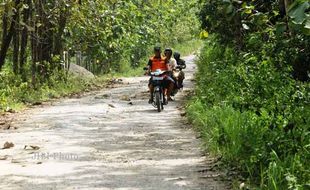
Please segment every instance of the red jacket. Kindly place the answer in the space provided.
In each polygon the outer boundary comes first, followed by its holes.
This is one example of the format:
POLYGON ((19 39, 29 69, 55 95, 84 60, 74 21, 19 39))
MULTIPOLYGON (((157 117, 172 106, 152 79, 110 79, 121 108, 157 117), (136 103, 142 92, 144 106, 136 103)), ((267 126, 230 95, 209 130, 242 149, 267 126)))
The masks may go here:
POLYGON ((155 56, 149 59, 151 60, 149 62, 151 70, 153 72, 157 70, 158 69, 163 70, 161 71, 166 71, 168 70, 166 58, 165 57, 157 58, 155 56))

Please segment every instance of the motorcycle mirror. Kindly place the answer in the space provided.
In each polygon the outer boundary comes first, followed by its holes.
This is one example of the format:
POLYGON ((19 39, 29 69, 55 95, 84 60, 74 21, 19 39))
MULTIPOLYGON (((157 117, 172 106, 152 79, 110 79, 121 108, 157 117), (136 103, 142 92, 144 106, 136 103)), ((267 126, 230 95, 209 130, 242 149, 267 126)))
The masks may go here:
POLYGON ((143 70, 147 71, 149 68, 148 67, 144 67, 143 70))

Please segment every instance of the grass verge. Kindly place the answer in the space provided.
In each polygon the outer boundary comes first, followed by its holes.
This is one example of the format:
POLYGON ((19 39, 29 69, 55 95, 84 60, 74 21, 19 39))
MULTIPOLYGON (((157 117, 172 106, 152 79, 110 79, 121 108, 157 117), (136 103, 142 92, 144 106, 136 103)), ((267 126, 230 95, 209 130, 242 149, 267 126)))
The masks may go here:
POLYGON ((206 149, 222 157, 222 161, 231 168, 238 168, 246 183, 250 185, 250 189, 277 190, 288 189, 301 190, 310 188, 310 169, 308 163, 310 159, 310 98, 310 83, 297 81, 292 78, 289 66, 279 69, 276 56, 260 58, 265 55, 258 55, 246 53, 238 55, 233 48, 222 46, 213 38, 206 42, 205 47, 202 51, 198 60, 197 84, 195 95, 189 103, 187 110, 188 117, 202 137, 206 149))

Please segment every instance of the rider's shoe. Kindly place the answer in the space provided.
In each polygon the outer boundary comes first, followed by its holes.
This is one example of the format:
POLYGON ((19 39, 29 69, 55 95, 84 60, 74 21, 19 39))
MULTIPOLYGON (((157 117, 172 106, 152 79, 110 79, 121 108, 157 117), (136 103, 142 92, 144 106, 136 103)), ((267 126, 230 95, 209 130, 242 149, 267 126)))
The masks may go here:
POLYGON ((153 98, 150 98, 148 102, 150 104, 154 103, 153 102, 153 98))
POLYGON ((163 103, 164 105, 168 105, 168 102, 166 98, 164 98, 163 103))
POLYGON ((178 90, 173 90, 173 93, 172 91, 171 96, 175 96, 176 95, 178 90))

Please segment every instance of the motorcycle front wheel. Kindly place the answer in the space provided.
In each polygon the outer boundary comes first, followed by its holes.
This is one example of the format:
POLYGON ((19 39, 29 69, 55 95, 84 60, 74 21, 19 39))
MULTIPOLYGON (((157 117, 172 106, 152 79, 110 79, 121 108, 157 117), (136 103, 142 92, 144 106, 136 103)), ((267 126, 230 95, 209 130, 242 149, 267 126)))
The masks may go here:
POLYGON ((155 101, 158 113, 159 111, 160 113, 162 108, 161 95, 159 91, 158 91, 159 92, 155 92, 155 101))

